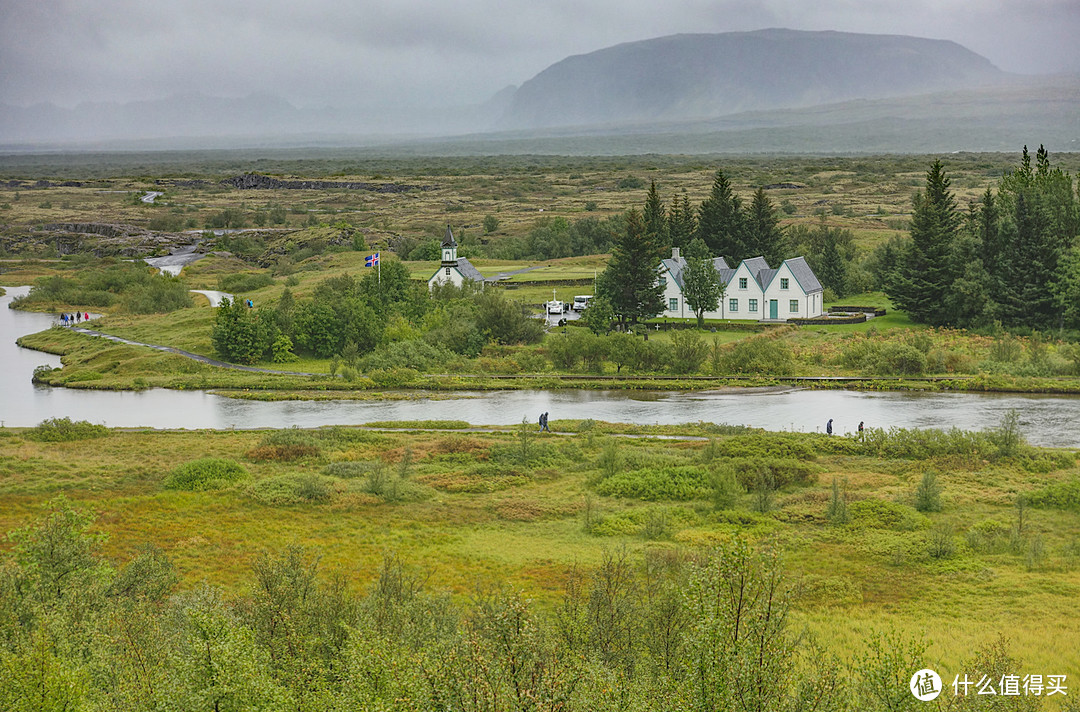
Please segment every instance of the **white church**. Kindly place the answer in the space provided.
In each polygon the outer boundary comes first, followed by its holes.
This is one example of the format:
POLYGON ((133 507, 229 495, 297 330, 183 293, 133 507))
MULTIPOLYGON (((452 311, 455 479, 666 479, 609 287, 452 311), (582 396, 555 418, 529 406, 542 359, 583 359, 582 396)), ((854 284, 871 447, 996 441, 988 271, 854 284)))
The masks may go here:
POLYGON ((439 268, 428 280, 429 290, 439 284, 450 283, 457 287, 461 287, 466 280, 484 284, 484 279, 480 272, 465 258, 457 256, 457 243, 448 224, 441 246, 441 263, 439 268))

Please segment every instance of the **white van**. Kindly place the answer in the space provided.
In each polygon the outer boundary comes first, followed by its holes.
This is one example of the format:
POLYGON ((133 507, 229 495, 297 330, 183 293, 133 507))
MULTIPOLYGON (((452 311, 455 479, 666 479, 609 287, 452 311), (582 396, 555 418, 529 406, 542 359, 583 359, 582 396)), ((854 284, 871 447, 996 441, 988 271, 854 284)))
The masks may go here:
POLYGON ((587 308, 593 297, 592 295, 576 295, 570 309, 580 312, 587 308))

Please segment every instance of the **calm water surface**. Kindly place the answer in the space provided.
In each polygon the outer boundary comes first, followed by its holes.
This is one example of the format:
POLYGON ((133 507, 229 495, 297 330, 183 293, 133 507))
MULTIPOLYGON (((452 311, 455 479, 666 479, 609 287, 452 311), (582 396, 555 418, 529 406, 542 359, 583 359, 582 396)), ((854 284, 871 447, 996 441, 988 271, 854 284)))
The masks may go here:
POLYGON ((951 393, 890 393, 798 390, 728 393, 706 392, 642 392, 558 390, 467 393, 448 399, 361 402, 243 401, 198 392, 157 389, 140 392, 109 392, 35 386, 30 378, 37 365, 60 366, 60 358, 15 346, 17 336, 40 331, 55 323, 56 317, 7 309, 10 300, 28 288, 9 288, 0 301, 0 418, 6 426, 32 426, 47 418, 64 416, 119 427, 189 428, 253 428, 355 424, 389 420, 463 420, 476 424, 512 425, 526 419, 533 423, 541 412, 550 411, 550 418, 583 418, 641 424, 671 424, 702 421, 742 424, 775 430, 824 431, 825 422, 832 417, 836 434, 854 431, 861 419, 869 427, 950 428, 977 430, 995 427, 1009 409, 1019 411, 1024 434, 1032 444, 1080 448, 1080 397, 951 393))

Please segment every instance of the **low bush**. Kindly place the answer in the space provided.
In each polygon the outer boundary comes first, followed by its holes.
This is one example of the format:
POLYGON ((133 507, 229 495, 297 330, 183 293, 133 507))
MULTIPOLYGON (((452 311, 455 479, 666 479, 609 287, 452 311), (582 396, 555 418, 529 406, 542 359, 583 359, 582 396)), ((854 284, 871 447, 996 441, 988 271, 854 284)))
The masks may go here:
POLYGON ((772 484, 772 489, 778 489, 793 485, 804 485, 816 482, 818 473, 824 471, 822 467, 811 463, 789 458, 731 458, 727 463, 734 471, 737 481, 744 488, 752 490, 763 477, 772 484))
POLYGON ((85 420, 73 421, 67 417, 44 420, 28 433, 28 437, 34 440, 45 442, 61 442, 91 439, 108 435, 109 429, 103 425, 93 424, 85 420))
POLYGON ((874 499, 866 499, 848 504, 851 526, 858 528, 866 528, 889 529, 908 531, 928 526, 929 520, 911 507, 890 500, 874 499))
POLYGON ((1080 512, 1080 476, 1073 475, 1070 479, 1052 484, 1042 489, 1030 493, 1025 496, 1026 502, 1033 507, 1051 509, 1056 509, 1080 512))
POLYGON ((314 504, 326 503, 332 500, 334 492, 334 479, 313 473, 289 473, 253 482, 245 488, 245 492, 255 500, 267 505, 280 506, 309 503, 314 504))
POLYGON ((621 472, 605 479, 597 485, 597 492, 602 495, 651 501, 686 501, 711 497, 713 489, 710 475, 704 468, 693 466, 669 466, 657 468, 647 468, 621 472))
POLYGON ((765 336, 747 338, 735 343, 720 360, 718 365, 725 373, 748 374, 758 374, 778 376, 786 376, 794 374, 794 359, 790 346, 781 341, 765 336))
POLYGON ((166 489, 189 491, 202 491, 222 488, 247 477, 247 471, 238 463, 230 459, 218 458, 201 458, 181 465, 174 469, 163 483, 166 489))
POLYGON ((247 458, 258 461, 290 462, 307 457, 319 457, 322 453, 322 448, 318 438, 314 432, 293 428, 272 431, 257 446, 246 453, 247 458))

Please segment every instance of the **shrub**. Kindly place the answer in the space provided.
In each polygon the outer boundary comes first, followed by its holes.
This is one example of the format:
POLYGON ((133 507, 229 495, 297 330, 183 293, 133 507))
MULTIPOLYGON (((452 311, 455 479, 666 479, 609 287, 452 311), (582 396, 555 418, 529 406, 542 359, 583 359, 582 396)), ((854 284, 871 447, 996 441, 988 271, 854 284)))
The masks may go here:
POLYGON ((874 359, 870 363, 868 370, 879 375, 920 375, 926 371, 926 355, 915 346, 909 344, 895 343, 885 343, 878 349, 874 359))
POLYGON ((815 482, 817 474, 823 470, 820 466, 794 459, 778 458, 733 458, 729 462, 740 485, 747 489, 753 489, 760 478, 764 477, 770 481, 774 490, 792 485, 803 485, 815 482))
POLYGON ((878 499, 867 499, 851 503, 848 507, 852 526, 864 528, 871 528, 909 530, 925 527, 928 522, 927 518, 910 507, 893 501, 878 499))
POLYGON ((686 374, 699 371, 709 352, 709 347, 698 334, 688 330, 672 331, 672 344, 670 354, 669 367, 675 374, 686 374))
POLYGON ((682 501, 707 498, 712 494, 711 478, 705 469, 693 466, 668 466, 666 467, 653 467, 621 472, 602 481, 597 487, 597 492, 602 495, 652 501, 669 500, 682 501))
POLYGON ((202 491, 222 488, 247 477, 247 472, 240 464, 230 459, 218 458, 201 458, 181 465, 174 469, 163 483, 166 489, 190 491, 202 491))
POLYGON ((723 467, 713 473, 711 482, 713 490, 712 497, 714 507, 719 510, 731 509, 735 506, 743 492, 743 488, 739 483, 733 469, 729 467, 723 467))
POLYGON ((941 487, 937 482, 937 476, 935 472, 928 470, 924 474, 916 490, 914 499, 915 505, 915 509, 921 512, 936 512, 941 511, 942 507, 940 495, 941 495, 941 487))
POLYGON ((333 498, 333 482, 330 478, 313 473, 289 473, 253 482, 246 489, 246 493, 254 499, 264 504, 278 506, 308 503, 327 503, 333 498))
POLYGON ((953 526, 946 524, 939 524, 929 531, 927 538, 927 552, 931 558, 938 559, 948 559, 955 555, 956 551, 956 546, 953 526))
POLYGON ((1028 504, 1037 508, 1048 508, 1080 512, 1080 476, 1073 476, 1068 480, 1054 483, 1042 489, 1029 493, 1024 498, 1028 504))
POLYGON ((762 374, 784 376, 794 374, 794 360, 790 347, 781 341, 766 337, 752 337, 736 343, 720 361, 723 369, 729 373, 752 374, 762 374))
POLYGON ((257 461, 291 462, 306 457, 316 457, 322 454, 322 448, 313 432, 292 428, 280 430, 275 430, 262 439, 259 445, 246 453, 248 458, 257 461))
POLYGON ((107 436, 109 432, 108 428, 103 425, 93 424, 85 420, 73 421, 67 417, 44 420, 28 433, 28 437, 35 440, 45 442, 60 442, 84 440, 107 436))

